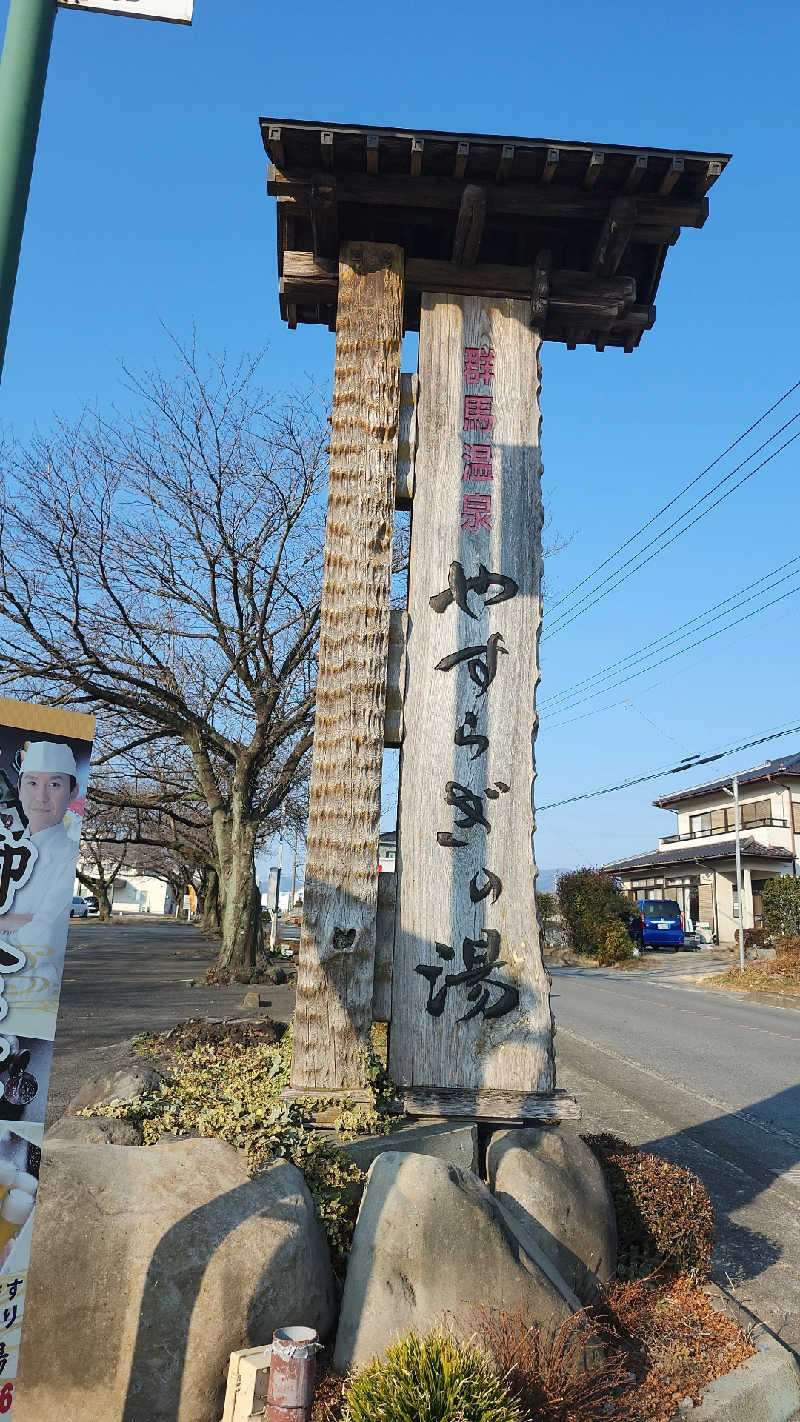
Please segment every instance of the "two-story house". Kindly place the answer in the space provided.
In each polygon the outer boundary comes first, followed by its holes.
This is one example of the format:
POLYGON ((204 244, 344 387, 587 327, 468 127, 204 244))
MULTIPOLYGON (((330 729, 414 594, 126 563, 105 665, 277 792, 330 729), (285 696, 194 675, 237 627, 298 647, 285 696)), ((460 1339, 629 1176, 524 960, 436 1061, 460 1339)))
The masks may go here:
MULTIPOLYGON (((730 776, 660 797, 654 805, 677 813, 676 832, 660 839, 658 849, 602 866, 619 876, 623 889, 634 899, 663 898, 677 900, 691 926, 708 938, 721 943, 735 942, 740 913, 736 881, 734 808, 730 776)), ((763 886, 768 877, 796 873, 800 849, 800 753, 762 764, 739 774, 740 838, 742 865, 742 921, 745 928, 761 926, 763 886)))

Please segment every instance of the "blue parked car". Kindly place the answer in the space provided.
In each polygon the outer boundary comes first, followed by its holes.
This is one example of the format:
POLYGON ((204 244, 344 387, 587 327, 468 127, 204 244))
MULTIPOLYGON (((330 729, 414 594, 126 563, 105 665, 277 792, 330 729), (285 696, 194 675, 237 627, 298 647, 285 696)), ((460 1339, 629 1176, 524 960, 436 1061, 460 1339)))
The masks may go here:
POLYGON ((665 900, 639 900, 638 905, 641 918, 643 947, 666 948, 673 952, 684 947, 684 929, 682 913, 677 901, 665 900))

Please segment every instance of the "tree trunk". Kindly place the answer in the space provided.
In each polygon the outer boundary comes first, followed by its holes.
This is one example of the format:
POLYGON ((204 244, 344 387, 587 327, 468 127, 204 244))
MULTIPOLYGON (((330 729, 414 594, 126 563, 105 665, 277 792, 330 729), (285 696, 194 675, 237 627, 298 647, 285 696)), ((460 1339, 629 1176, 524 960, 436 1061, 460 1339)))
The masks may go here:
POLYGON ((202 928, 204 932, 212 936, 219 936, 221 932, 221 925, 220 885, 219 874, 215 866, 207 866, 204 872, 201 888, 202 906, 202 928))
POLYGON ((255 967, 258 952, 263 948, 260 895, 256 880, 254 859, 257 822, 242 818, 234 812, 229 827, 229 851, 222 866, 221 878, 222 898, 221 932, 222 940, 217 965, 220 970, 232 973, 247 973, 255 967))
POLYGON ((112 910, 107 887, 103 880, 99 884, 97 893, 99 916, 102 922, 110 922, 112 915, 112 910))

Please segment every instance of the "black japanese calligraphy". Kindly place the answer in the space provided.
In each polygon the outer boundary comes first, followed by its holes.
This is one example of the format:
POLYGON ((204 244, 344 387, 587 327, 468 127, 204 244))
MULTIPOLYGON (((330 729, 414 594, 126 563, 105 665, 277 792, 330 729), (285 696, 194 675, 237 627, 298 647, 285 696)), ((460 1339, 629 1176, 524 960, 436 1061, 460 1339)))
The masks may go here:
MULTIPOLYGON (((481 1014, 488 1020, 497 1019, 519 1006, 519 990, 512 984, 491 976, 493 970, 506 965, 500 958, 500 934, 495 930, 485 930, 480 939, 464 938, 462 946, 463 971, 445 974, 441 985, 437 986, 444 971, 440 966, 422 964, 415 965, 415 971, 428 982, 427 1012, 436 1019, 442 1016, 449 990, 459 987, 466 987, 466 1000, 473 1005, 459 1020, 467 1021, 481 1014), (492 1002, 492 989, 498 990, 498 994, 492 1002)), ((436 942, 435 948, 438 958, 450 962, 455 955, 451 946, 436 942)))
POLYGON ((467 662, 470 678, 477 687, 479 695, 483 695, 495 678, 499 654, 508 655, 502 635, 494 632, 489 638, 485 646, 478 645, 464 648, 441 659, 436 665, 435 670, 448 671, 463 662, 467 662))
POLYGON ((430 606, 436 613, 442 613, 454 603, 463 611, 474 620, 478 616, 471 609, 468 602, 468 594, 473 591, 482 597, 492 587, 498 587, 500 592, 489 598, 484 597, 484 607, 492 606, 511 599, 519 592, 519 586, 515 580, 509 576, 491 572, 481 563, 477 575, 467 579, 462 563, 456 561, 451 563, 448 575, 448 588, 430 598, 430 606))
POLYGON ((473 746, 471 760, 475 760, 486 753, 489 747, 489 738, 477 732, 478 717, 476 711, 470 711, 465 714, 464 721, 456 730, 453 742, 458 746, 473 746))
POLYGON ((491 902, 495 904, 502 891, 502 883, 498 876, 484 867, 474 875, 470 882, 470 899, 473 904, 481 902, 491 894, 491 902), (485 876, 485 883, 479 887, 479 877, 481 873, 485 876))

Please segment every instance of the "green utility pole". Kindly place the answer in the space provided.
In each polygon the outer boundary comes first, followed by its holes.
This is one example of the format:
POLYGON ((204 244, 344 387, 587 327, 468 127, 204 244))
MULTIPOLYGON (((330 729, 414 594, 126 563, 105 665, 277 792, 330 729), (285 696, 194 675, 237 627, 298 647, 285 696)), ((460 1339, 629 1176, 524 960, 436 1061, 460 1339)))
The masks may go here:
POLYGON ((36 146, 57 3, 53 0, 11 0, 0 67, 0 376, 2 371, 36 146))

